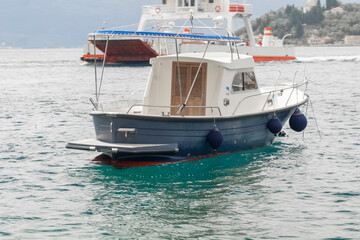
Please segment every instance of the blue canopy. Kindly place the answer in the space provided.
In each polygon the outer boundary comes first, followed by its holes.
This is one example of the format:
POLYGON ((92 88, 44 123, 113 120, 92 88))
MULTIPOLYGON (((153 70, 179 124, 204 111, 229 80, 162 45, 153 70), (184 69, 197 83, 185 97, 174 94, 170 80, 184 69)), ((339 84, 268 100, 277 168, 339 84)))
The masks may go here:
POLYGON ((241 42, 241 39, 236 37, 232 37, 213 35, 207 35, 189 34, 175 33, 155 32, 133 31, 117 31, 101 30, 99 31, 94 31, 93 33, 89 34, 89 37, 100 36, 105 36, 109 35, 114 36, 135 37, 145 37, 160 38, 181 39, 193 40, 210 41, 222 41, 241 42))

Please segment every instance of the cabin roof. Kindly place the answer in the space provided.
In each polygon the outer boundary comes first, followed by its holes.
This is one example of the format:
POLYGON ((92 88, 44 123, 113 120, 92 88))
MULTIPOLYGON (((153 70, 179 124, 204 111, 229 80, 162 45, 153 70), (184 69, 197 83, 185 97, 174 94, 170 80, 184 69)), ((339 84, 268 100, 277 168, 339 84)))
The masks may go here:
POLYGON ((89 34, 88 35, 89 40, 93 40, 95 36, 96 38, 110 36, 114 37, 116 36, 124 38, 135 37, 133 38, 143 37, 160 38, 167 39, 198 40, 205 41, 228 42, 242 42, 241 38, 235 37, 215 35, 203 35, 183 33, 156 32, 134 31, 123 31, 103 30, 99 30, 89 34))
MULTIPOLYGON (((238 59, 238 56, 235 52, 233 55, 233 59, 231 59, 231 54, 224 52, 207 52, 204 58, 204 62, 214 62, 223 66, 229 69, 238 69, 249 68, 254 67, 254 61, 252 56, 240 54, 240 59, 238 59)), ((200 62, 203 56, 203 52, 199 53, 182 53, 178 56, 180 62, 200 62)), ((177 57, 174 53, 174 55, 159 56, 150 60, 150 64, 154 65, 154 64, 158 62, 169 61, 177 61, 177 57)))

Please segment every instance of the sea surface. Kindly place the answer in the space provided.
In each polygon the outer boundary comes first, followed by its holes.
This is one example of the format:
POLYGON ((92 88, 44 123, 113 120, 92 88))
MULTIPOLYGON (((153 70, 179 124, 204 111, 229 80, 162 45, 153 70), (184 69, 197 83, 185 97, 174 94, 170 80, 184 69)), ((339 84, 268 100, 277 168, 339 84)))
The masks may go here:
MULTIPOLYGON (((66 142, 95 137, 91 118, 88 114, 92 108, 89 98, 94 98, 94 66, 80 62, 81 49, 0 49, 0 239, 360 239, 360 47, 304 47, 295 49, 299 60, 288 62, 274 62, 257 64, 256 71, 260 86, 272 85, 277 80, 280 70, 282 78, 292 81, 294 76, 302 78, 303 71, 311 82, 307 90, 311 100, 307 112, 308 126, 304 134, 291 131, 287 124, 284 128, 289 137, 279 138, 274 145, 259 149, 188 162, 155 166, 122 169, 92 161, 99 153, 65 149, 66 142)), ((126 105, 142 99, 150 66, 114 66, 105 68, 101 100, 118 100, 126 105)), ((102 70, 98 65, 98 78, 102 70)))

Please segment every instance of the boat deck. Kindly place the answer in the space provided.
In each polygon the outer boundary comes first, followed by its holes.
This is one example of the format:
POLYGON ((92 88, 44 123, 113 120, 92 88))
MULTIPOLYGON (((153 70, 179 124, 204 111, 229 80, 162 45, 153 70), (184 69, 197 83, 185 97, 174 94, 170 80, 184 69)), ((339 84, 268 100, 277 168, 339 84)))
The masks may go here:
POLYGON ((81 140, 69 143, 66 146, 66 148, 71 149, 83 150, 94 151, 106 151, 116 153, 134 153, 138 154, 149 153, 174 153, 179 151, 178 144, 126 144, 112 143, 104 142, 94 139, 84 139, 86 140, 81 140))

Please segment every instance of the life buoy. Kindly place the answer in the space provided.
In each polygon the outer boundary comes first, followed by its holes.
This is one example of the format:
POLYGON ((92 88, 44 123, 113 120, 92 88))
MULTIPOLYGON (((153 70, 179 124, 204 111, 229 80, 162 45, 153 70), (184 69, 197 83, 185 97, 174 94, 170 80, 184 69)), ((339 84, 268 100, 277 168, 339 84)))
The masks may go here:
POLYGON ((158 15, 159 14, 161 10, 160 8, 156 8, 155 11, 158 15))
POLYGON ((221 11, 221 7, 220 6, 216 6, 215 9, 216 12, 220 12, 221 11))

